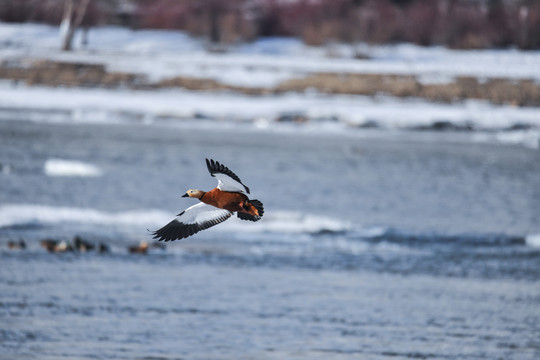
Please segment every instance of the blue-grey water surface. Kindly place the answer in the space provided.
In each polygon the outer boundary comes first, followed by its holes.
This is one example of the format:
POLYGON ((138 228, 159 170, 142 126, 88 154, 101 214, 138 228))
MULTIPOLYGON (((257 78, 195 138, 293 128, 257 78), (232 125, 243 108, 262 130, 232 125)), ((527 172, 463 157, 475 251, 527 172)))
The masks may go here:
POLYGON ((469 135, 413 133, 385 134, 363 130, 363 135, 265 131, 241 126, 213 131, 210 126, 66 124, 0 120, 0 209, 6 218, 0 228, 0 359, 513 359, 540 358, 540 251, 530 239, 540 232, 540 152, 524 147, 471 142, 469 135), (151 239, 143 222, 107 222, 101 217, 67 221, 62 209, 89 209, 99 214, 127 214, 159 210, 176 214, 194 202, 179 197, 187 188, 209 189, 216 185, 203 163, 208 156, 229 166, 265 205, 266 226, 260 230, 250 223, 228 229, 225 224, 141 256, 127 253, 127 245, 151 239), (76 235, 109 245, 111 253, 48 253, 38 245, 43 237, 70 241, 76 235), (46 176, 43 165, 50 159, 76 160, 97 166, 104 174, 96 177, 46 176), (26 250, 7 250, 7 241, 23 238, 27 244, 26 250), (292 223, 305 221, 305 228, 289 230, 288 213, 292 223), (29 214, 33 211, 46 211, 46 217, 29 214), (325 221, 339 224, 335 227, 320 225, 325 221), (15 214, 17 204, 28 210, 15 214))

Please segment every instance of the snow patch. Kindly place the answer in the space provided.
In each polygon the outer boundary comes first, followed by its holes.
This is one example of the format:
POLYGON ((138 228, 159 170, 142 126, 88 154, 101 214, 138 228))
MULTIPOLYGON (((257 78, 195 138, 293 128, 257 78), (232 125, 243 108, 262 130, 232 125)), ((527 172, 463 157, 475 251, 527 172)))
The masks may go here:
POLYGON ((525 241, 527 245, 532 247, 539 248, 540 248, 540 233, 535 233, 537 234, 530 234, 526 236, 525 241))
POLYGON ((171 214, 162 211, 150 210, 146 210, 119 212, 108 212, 85 208, 63 207, 29 204, 13 204, 0 206, 0 227, 32 225, 43 225, 65 223, 85 223, 105 225, 115 225, 124 226, 129 225, 142 226, 152 226, 163 225, 171 220, 171 214))
POLYGON ((44 173, 49 176, 63 176, 86 177, 97 177, 102 175, 102 172, 97 166, 79 161, 59 159, 48 159, 44 165, 44 173))
POLYGON ((296 39, 284 38, 263 38, 251 43, 230 47, 225 54, 216 54, 205 51, 205 42, 178 31, 134 30, 112 26, 92 28, 88 34, 89 44, 82 49, 80 33, 76 34, 73 45, 78 52, 68 53, 60 51, 59 28, 45 25, 0 23, 0 60, 27 57, 64 61, 96 63, 104 64, 110 71, 133 72, 143 74, 154 80, 176 76, 207 77, 233 85, 270 86, 290 78, 296 78, 315 72, 416 75, 425 83, 444 83, 455 77, 466 76, 493 78, 507 78, 540 80, 540 51, 496 50, 454 50, 441 47, 422 47, 410 44, 403 44, 382 46, 332 44, 327 47, 314 47, 306 45, 296 39), (353 55, 360 52, 368 59, 355 59, 353 55))

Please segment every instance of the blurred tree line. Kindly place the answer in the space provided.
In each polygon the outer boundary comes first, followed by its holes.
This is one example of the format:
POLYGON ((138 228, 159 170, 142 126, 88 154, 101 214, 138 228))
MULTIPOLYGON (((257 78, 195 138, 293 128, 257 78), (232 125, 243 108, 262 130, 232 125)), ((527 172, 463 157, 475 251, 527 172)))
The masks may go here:
POLYGON ((0 0, 0 20, 8 22, 40 22, 59 24, 66 19, 67 3, 71 3, 73 11, 70 16, 73 24, 86 28, 103 24, 117 24, 134 28, 177 29, 208 38, 212 43, 223 44, 254 40, 261 36, 291 36, 303 39, 307 44, 318 45, 330 42, 369 43, 373 44, 407 42, 423 45, 443 45, 455 48, 517 47, 524 49, 540 49, 540 0, 91 0, 85 5, 86 0, 0 0))

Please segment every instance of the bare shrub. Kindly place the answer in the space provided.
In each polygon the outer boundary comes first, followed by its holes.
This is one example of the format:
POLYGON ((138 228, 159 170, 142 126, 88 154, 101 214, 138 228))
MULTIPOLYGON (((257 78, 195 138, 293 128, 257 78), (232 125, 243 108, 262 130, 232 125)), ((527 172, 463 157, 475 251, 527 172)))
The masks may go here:
POLYGON ((190 11, 188 1, 168 0, 156 0, 152 1, 141 1, 137 9, 138 24, 143 28, 166 29, 185 29, 188 17, 190 16, 190 11))
POLYGON ((519 37, 517 41, 520 48, 527 49, 536 49, 540 48, 540 3, 536 2, 529 6, 520 8, 519 25, 519 37))
POLYGON ((412 3, 409 7, 404 10, 405 16, 405 20, 402 24, 403 28, 403 40, 422 45, 432 45, 435 41, 437 33, 438 24, 440 20, 439 8, 436 1, 423 0, 412 3))
POLYGON ((216 0, 201 0, 197 1, 183 0, 140 0, 138 6, 137 15, 139 25, 144 28, 165 29, 178 29, 187 31, 198 36, 205 36, 215 43, 229 43, 252 37, 254 32, 254 26, 250 24, 243 7, 245 0, 230 0, 226 1, 216 0))
POLYGON ((63 5, 64 7, 63 1, 45 0, 20 0, 16 1, 10 0, 0 1, 0 20, 8 22, 41 22, 53 24, 59 24, 62 17, 63 5))
MULTIPOLYGON (((64 0, 0 0, 0 20, 7 22, 35 22, 56 25, 61 24, 64 8, 64 0)), ((89 5, 82 23, 85 26, 94 26, 104 21, 106 16, 104 7, 101 1, 93 0, 89 5)))
MULTIPOLYGON (((436 44, 459 48, 516 47, 527 49, 540 48, 540 1, 534 0, 131 0, 135 6, 135 21, 131 23, 143 28, 168 29, 181 29, 198 36, 205 36, 214 43, 228 43, 249 40, 259 36, 293 36, 301 38, 308 44, 317 45, 337 41, 356 43, 361 41, 371 43, 411 42, 421 45, 432 45, 436 44)), ((61 20, 64 0, 0 0, 0 20, 11 22, 42 22, 58 25, 61 20)), ((88 27, 105 21, 114 23, 119 0, 92 0, 82 25, 88 27)))

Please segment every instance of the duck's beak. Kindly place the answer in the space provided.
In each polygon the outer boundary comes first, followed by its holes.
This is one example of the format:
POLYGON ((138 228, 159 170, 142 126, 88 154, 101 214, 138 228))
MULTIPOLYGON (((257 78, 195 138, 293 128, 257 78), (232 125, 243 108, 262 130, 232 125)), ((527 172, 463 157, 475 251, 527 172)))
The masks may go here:
POLYGON ((184 193, 186 194, 182 195, 182 197, 189 197, 188 193, 184 193))

